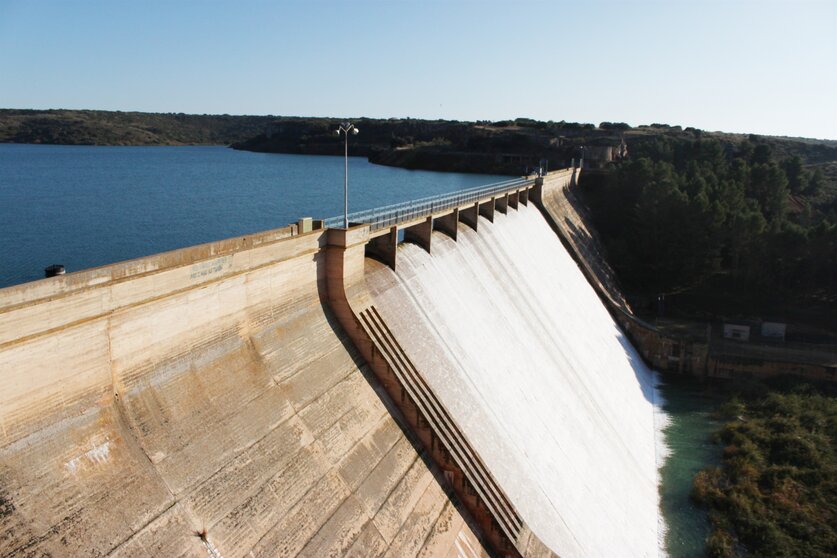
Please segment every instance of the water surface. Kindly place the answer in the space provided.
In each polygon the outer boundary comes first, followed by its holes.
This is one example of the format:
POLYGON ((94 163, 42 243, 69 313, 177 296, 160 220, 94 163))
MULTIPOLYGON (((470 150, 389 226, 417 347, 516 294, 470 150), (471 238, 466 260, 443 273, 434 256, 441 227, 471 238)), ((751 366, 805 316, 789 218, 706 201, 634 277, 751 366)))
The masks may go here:
POLYGON ((712 412, 721 400, 719 396, 709 391, 705 385, 695 379, 666 375, 659 389, 665 400, 664 409, 668 416, 669 424, 663 433, 670 454, 661 470, 661 507, 667 526, 665 546, 670 558, 688 558, 705 556, 705 540, 709 533, 710 527, 706 512, 690 499, 693 477, 699 470, 720 462, 720 447, 711 440, 712 434, 720 427, 720 423, 712 417, 712 412))
MULTIPOLYGON (((305 216, 324 218, 343 214, 343 157, 251 153, 222 147, 104 147, 0 144, 0 272, 0 287, 42 278, 44 267, 53 263, 64 264, 70 272, 187 246, 284 226, 305 216)), ((363 157, 349 159, 350 212, 504 180, 509 177, 407 170, 370 164, 363 157)))

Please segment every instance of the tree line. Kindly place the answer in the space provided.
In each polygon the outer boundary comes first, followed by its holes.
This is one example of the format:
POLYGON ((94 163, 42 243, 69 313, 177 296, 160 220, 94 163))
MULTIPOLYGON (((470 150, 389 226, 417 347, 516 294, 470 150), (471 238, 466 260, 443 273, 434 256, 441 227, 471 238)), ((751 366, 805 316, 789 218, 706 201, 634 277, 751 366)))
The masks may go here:
POLYGON ((783 297, 833 300, 837 284, 837 196, 820 169, 807 169, 798 155, 777 159, 769 143, 749 140, 734 144, 706 138, 687 139, 656 136, 630 146, 631 159, 619 165, 599 187, 582 190, 613 265, 627 290, 647 295, 676 294, 720 283, 731 294, 745 292, 766 301, 783 297))

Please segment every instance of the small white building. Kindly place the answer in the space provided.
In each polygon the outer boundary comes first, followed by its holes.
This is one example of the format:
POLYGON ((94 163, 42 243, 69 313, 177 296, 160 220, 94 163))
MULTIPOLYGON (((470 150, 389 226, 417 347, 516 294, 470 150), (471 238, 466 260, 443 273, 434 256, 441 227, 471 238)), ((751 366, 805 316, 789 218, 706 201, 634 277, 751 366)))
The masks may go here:
POLYGON ((761 323, 761 336, 768 339, 785 341, 787 325, 785 323, 775 322, 768 322, 766 321, 761 323))
POLYGON ((727 339, 732 339, 740 341, 749 341, 751 327, 748 325, 728 323, 723 323, 723 337, 727 339))

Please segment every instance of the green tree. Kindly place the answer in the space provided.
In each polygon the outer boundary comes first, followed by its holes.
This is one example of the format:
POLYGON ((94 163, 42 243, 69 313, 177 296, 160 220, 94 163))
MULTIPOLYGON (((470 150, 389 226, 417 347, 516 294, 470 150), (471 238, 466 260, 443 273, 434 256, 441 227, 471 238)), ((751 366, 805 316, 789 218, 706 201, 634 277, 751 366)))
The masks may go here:
POLYGON ((795 194, 800 194, 806 191, 808 186, 808 177, 803 167, 801 158, 797 155, 786 159, 781 164, 787 178, 789 190, 795 194))
POLYGON ((757 162, 752 166, 749 185, 750 189, 748 195, 752 197, 758 202, 764 216, 768 223, 779 222, 785 215, 788 192, 788 181, 784 173, 775 162, 763 163, 757 162))

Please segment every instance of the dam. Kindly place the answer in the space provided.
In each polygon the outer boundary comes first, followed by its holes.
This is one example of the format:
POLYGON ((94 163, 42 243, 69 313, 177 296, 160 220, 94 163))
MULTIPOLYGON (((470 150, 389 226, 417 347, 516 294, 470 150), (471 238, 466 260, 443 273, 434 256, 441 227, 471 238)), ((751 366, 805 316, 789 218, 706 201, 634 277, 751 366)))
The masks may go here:
POLYGON ((0 555, 30 556, 487 556, 653 556, 660 543, 655 435, 659 427, 653 377, 555 232, 563 219, 551 203, 577 176, 569 169, 535 180, 524 180, 361 216, 346 230, 308 222, 0 290, 0 555))

